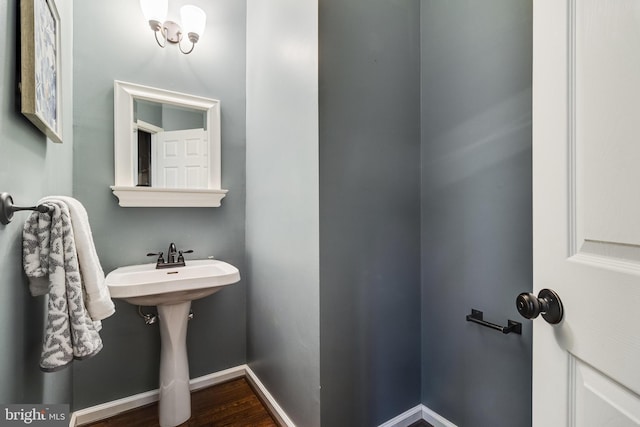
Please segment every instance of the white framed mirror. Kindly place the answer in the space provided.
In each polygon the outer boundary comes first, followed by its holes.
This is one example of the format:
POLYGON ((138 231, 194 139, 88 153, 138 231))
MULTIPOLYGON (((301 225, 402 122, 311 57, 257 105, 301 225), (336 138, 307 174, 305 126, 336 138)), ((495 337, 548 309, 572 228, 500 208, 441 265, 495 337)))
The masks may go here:
POLYGON ((218 207, 228 191, 221 188, 221 157, 220 104, 218 100, 119 81, 114 81, 114 117, 115 183, 111 188, 122 207, 218 207))

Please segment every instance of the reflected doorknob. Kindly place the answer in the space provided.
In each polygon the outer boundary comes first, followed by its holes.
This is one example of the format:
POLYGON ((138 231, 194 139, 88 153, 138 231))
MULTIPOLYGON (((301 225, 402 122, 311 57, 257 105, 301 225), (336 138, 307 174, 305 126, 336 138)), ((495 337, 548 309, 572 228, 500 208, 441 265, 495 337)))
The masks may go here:
POLYGON ((531 293, 523 293, 519 294, 516 300, 516 306, 519 313, 524 317, 528 319, 534 319, 541 313, 544 320, 551 324, 557 324, 563 319, 563 306, 558 294, 549 289, 542 289, 539 293, 537 297, 531 293))

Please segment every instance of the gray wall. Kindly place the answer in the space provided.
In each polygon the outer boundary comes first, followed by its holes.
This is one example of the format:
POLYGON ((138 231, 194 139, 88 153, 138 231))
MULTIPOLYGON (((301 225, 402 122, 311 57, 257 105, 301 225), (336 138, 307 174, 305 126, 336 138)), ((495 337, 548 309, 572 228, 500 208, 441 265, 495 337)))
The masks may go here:
MULTIPOLYGON (((194 249, 193 259, 212 255, 236 266, 245 274, 245 22, 246 3, 217 0, 195 2, 207 12, 208 27, 190 56, 181 54, 175 45, 159 48, 141 13, 138 2, 127 0, 106 1, 86 0, 75 3, 74 98, 75 115, 74 194, 87 208, 92 225, 96 245, 105 273, 123 265, 151 262, 145 255, 151 251, 166 250, 172 240, 179 248, 194 249), (113 155, 113 83, 115 79, 218 99, 221 103, 222 133, 222 185, 230 191, 219 208, 121 208, 108 187, 114 183, 113 155)), ((74 364, 74 405, 75 409, 158 388, 159 332, 156 326, 145 326, 133 305, 117 301, 115 314, 103 322, 104 349, 95 358, 74 364)), ((193 303, 194 319, 189 323, 188 340, 190 375, 195 377, 246 363, 246 282, 242 281, 214 295, 193 303)), ((171 1, 169 17, 179 18, 179 8, 185 1, 171 1)))
MULTIPOLYGON (((30 205, 47 195, 55 194, 72 195, 72 161, 73 139, 72 130, 71 27, 72 0, 57 1, 59 14, 66 24, 62 42, 63 80, 63 124, 64 144, 56 144, 50 141, 22 115, 17 107, 18 94, 17 89, 19 59, 16 54, 19 49, 18 2, 0 1, 0 21, 2 30, 0 59, 0 192, 9 192, 17 205, 30 205)), ((39 368, 45 309, 43 297, 35 298, 30 296, 26 279, 22 271, 22 227, 28 213, 17 213, 9 225, 0 225, 0 324, 0 403, 71 403, 71 369, 51 374, 43 374, 39 368)))
POLYGON ((318 147, 318 108, 317 1, 281 0, 249 0, 247 20, 248 34, 247 63, 247 261, 250 283, 248 305, 248 356, 251 367, 296 425, 308 427, 320 426, 319 274, 318 147))
POLYGON ((328 426, 371 426, 380 424, 419 404, 420 388, 420 118, 419 1, 353 0, 321 0, 320 5, 320 286, 322 424, 328 426))
POLYGON ((520 320, 514 304, 517 294, 532 289, 531 212, 531 60, 532 0, 451 1, 423 0, 421 13, 422 83, 422 400, 425 405, 460 426, 524 427, 531 425, 531 324, 523 319, 523 335, 505 335, 466 321, 465 317, 472 308, 484 311, 487 320, 506 325, 507 319, 520 320))

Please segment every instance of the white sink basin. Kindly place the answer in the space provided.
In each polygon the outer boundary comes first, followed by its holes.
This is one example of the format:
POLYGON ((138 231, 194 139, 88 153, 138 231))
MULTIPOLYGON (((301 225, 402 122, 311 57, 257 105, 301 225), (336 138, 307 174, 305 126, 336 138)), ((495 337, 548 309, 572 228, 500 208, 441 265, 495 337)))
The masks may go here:
POLYGON ((225 262, 217 260, 188 260, 183 267, 157 269, 154 263, 121 267, 109 273, 106 278, 106 283, 113 298, 120 298, 134 305, 153 306, 167 304, 173 304, 198 299, 213 294, 225 286, 240 281, 240 276, 237 268, 225 262))
POLYGON ((191 301, 213 294, 227 285, 240 281, 239 269, 229 264, 218 260, 188 260, 183 267, 156 269, 155 263, 122 267, 110 272, 106 278, 106 283, 113 298, 120 298, 134 305, 157 305, 161 343, 159 401, 159 423, 161 427, 172 427, 180 425, 190 418, 191 411, 188 361, 186 343, 187 322, 190 311, 191 301))

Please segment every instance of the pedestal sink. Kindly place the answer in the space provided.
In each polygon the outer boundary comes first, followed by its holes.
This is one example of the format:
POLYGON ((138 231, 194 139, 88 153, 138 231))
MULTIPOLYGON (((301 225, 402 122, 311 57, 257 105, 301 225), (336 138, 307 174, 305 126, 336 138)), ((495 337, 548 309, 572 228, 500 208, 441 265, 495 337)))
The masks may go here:
POLYGON ((213 294, 228 285, 238 282, 240 278, 238 269, 230 264, 217 260, 191 260, 181 267, 157 269, 153 263, 118 268, 107 275, 106 281, 112 297, 123 299, 131 304, 148 306, 155 305, 158 310, 161 339, 159 417, 160 426, 164 427, 177 426, 190 418, 191 413, 188 364, 186 344, 186 336, 188 315, 190 311, 191 301, 213 294))

